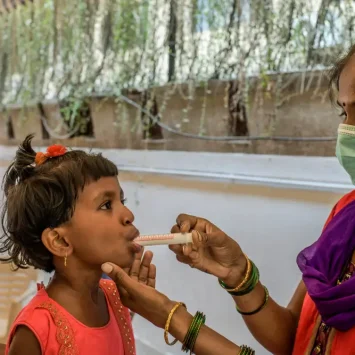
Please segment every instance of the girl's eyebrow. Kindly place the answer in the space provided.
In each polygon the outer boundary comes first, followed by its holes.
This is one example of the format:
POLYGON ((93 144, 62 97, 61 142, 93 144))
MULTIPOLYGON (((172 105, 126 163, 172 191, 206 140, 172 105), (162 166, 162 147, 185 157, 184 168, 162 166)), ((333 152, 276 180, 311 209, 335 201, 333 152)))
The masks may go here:
MULTIPOLYGON (((99 193, 99 194, 94 197, 93 201, 95 202, 99 202, 105 199, 110 198, 112 199, 113 198, 116 196, 116 192, 115 191, 107 190, 99 193)), ((121 196, 122 194, 122 189, 120 192, 121 196)))

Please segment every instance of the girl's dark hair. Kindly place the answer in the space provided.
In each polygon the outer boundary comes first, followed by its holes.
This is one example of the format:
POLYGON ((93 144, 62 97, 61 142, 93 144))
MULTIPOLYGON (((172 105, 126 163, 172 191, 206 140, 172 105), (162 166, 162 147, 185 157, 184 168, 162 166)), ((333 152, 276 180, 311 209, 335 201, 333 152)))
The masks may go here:
POLYGON ((26 268, 30 266, 50 272, 54 270, 53 258, 42 242, 41 237, 43 231, 47 228, 55 228, 70 220, 73 214, 78 195, 87 183, 96 181, 102 177, 117 176, 118 172, 117 167, 110 161, 99 154, 88 153, 78 150, 72 150, 59 157, 51 158, 39 166, 34 165, 36 153, 31 146, 33 135, 29 135, 18 148, 15 159, 6 171, 3 180, 3 187, 5 195, 5 200, 1 214, 3 234, 0 238, 0 253, 4 253, 0 261, 12 263, 15 268, 26 268))
POLYGON ((355 53, 355 45, 353 45, 348 52, 348 53, 336 61, 329 73, 329 95, 331 102, 335 103, 334 90, 334 89, 339 90, 339 79, 342 72, 345 66, 346 66, 350 59, 355 53))

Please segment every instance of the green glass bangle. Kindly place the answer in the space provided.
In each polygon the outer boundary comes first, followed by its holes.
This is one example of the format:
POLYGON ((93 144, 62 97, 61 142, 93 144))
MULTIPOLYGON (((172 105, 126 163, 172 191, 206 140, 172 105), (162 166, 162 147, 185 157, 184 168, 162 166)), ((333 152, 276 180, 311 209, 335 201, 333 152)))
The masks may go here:
POLYGON ((250 292, 255 286, 259 279, 259 277, 257 271, 253 271, 250 279, 246 286, 242 289, 238 291, 234 292, 230 292, 230 294, 237 295, 242 295, 242 294, 250 292))
MULTIPOLYGON (((249 278, 245 284, 242 288, 241 290, 243 290, 247 288, 250 284, 253 277, 253 275, 257 269, 256 265, 250 260, 252 267, 251 272, 249 278)), ((227 285, 221 280, 219 278, 219 282, 221 286, 221 287, 228 291, 228 289, 232 289, 234 288, 227 285)), ((236 290, 235 292, 237 292, 236 290)))
MULTIPOLYGON (((259 277, 260 277, 259 271, 255 264, 251 261, 252 267, 252 269, 251 274, 249 279, 241 290, 228 292, 233 296, 240 296, 245 295, 251 292, 255 287, 259 281, 259 277)), ((222 280, 219 280, 219 283, 223 289, 231 289, 232 287, 227 286, 222 280)))
POLYGON ((186 344, 185 345, 185 351, 187 352, 191 349, 191 345, 193 341, 194 336, 198 328, 198 325, 200 321, 201 317, 201 313, 198 313, 196 316, 196 320, 194 326, 193 326, 188 340, 186 344))
POLYGON ((269 294, 268 290, 264 285, 265 294, 264 303, 263 301, 262 305, 255 310, 251 312, 244 312, 239 309, 237 305, 236 308, 236 309, 241 315, 248 316, 254 315, 261 311, 266 305, 269 299, 269 294))
POLYGON ((196 322, 191 334, 189 343, 188 343, 186 347, 186 351, 187 353, 189 349, 191 354, 197 338, 199 332, 201 327, 204 322, 205 316, 200 312, 199 312, 196 322))
POLYGON ((187 347, 190 342, 191 336, 194 330, 196 324, 198 320, 199 314, 199 312, 197 312, 195 316, 194 316, 187 333, 184 339, 184 341, 182 347, 182 351, 186 351, 187 349, 187 347))
POLYGON ((188 331, 185 337, 182 347, 182 351, 187 352, 190 350, 190 354, 191 354, 200 330, 202 326, 205 322, 206 317, 203 313, 199 312, 197 312, 192 321, 188 331))
POLYGON ((198 336, 201 328, 205 323, 206 317, 205 315, 202 315, 202 317, 200 321, 198 322, 197 326, 193 335, 192 341, 189 347, 190 349, 190 355, 193 353, 193 350, 198 336))
POLYGON ((247 346, 243 345, 242 344, 241 349, 238 355, 255 355, 255 351, 251 348, 247 346))
POLYGON ((190 326, 188 333, 187 333, 182 347, 182 351, 187 352, 188 352, 190 344, 192 340, 193 335, 195 331, 199 318, 199 314, 196 314, 190 326))
POLYGON ((199 312, 197 312, 195 316, 194 316, 187 333, 186 334, 183 343, 182 347, 182 351, 186 351, 188 345, 190 341, 191 335, 195 326, 197 319, 198 321, 199 312))
POLYGON ((258 268, 256 266, 254 267, 253 268, 252 275, 250 281, 246 287, 239 291, 229 293, 233 296, 242 296, 248 294, 252 291, 253 291, 259 281, 260 276, 258 268))

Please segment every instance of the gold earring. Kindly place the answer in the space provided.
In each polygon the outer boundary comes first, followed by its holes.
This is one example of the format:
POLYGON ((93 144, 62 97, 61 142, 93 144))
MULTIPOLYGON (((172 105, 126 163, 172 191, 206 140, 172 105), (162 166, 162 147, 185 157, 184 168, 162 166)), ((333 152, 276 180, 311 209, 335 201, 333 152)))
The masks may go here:
POLYGON ((64 258, 64 265, 66 268, 67 264, 67 251, 64 258))

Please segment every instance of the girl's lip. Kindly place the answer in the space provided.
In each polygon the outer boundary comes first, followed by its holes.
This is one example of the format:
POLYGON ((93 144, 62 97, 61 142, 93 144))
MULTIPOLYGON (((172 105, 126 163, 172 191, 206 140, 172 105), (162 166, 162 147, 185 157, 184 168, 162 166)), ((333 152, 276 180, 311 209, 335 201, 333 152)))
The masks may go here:
POLYGON ((142 249, 142 246, 134 242, 130 243, 132 244, 132 248, 135 253, 139 253, 142 249))
POLYGON ((135 229, 135 232, 131 235, 129 239, 134 242, 135 239, 140 236, 140 233, 138 229, 135 229))

